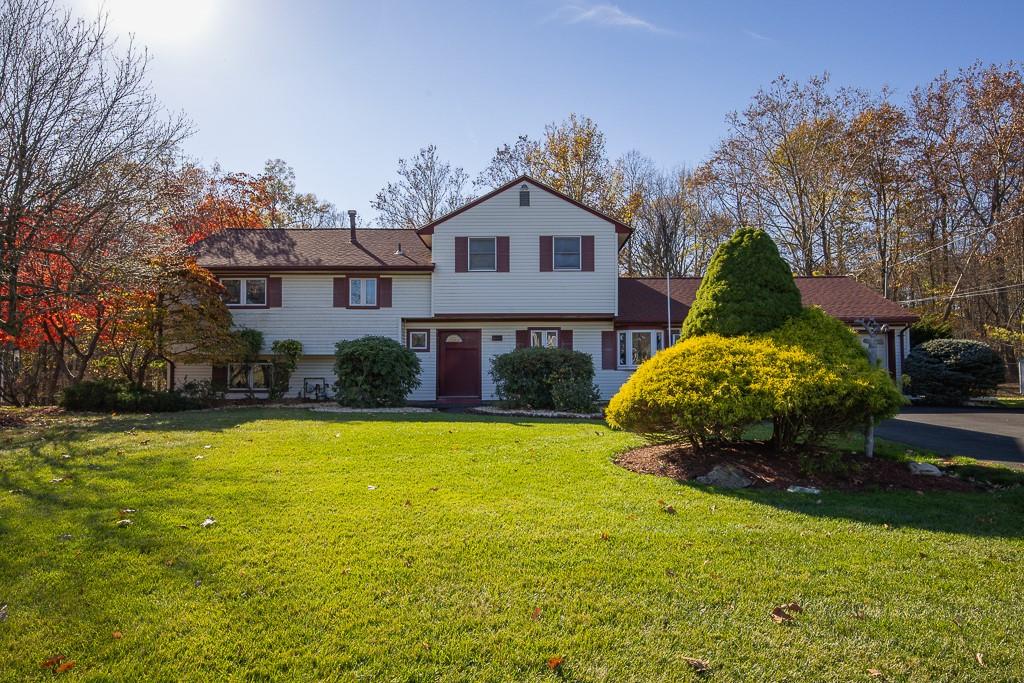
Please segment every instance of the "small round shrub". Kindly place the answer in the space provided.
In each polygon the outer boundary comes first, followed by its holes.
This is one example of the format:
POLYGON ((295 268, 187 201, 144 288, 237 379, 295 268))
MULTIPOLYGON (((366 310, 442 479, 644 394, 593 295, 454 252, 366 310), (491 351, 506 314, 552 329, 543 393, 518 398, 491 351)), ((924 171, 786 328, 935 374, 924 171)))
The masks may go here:
POLYGON ((819 443, 829 435, 846 433, 866 425, 870 418, 881 420, 896 414, 905 401, 886 370, 872 366, 856 335, 848 326, 816 307, 811 307, 789 320, 780 328, 763 336, 780 345, 800 349, 813 357, 820 369, 813 378, 802 380, 803 388, 789 400, 780 403, 773 419, 773 439, 776 447, 783 450, 790 449, 799 442, 819 443))
POLYGON ((682 337, 690 337, 705 334, 716 334, 727 336, 762 333, 780 327, 788 318, 800 314, 802 309, 801 296, 789 267, 781 257, 774 242, 762 229, 741 228, 717 249, 700 284, 693 303, 682 327, 682 337))
POLYGON ((336 397, 339 404, 354 407, 393 407, 403 405, 408 394, 420 385, 420 361, 416 354, 393 339, 379 336, 368 336, 356 340, 338 342, 335 350, 336 397))
POLYGON ((973 396, 980 396, 992 393, 1005 378, 1006 370, 1002 357, 986 344, 979 341, 960 339, 936 339, 916 346, 911 350, 904 363, 904 371, 907 387, 912 395, 921 397, 922 402, 937 405, 960 405, 973 396))
POLYGON ((492 359, 491 373, 499 399, 508 407, 557 410, 575 412, 590 412, 599 398, 598 388, 594 384, 594 370, 592 357, 588 354, 560 348, 528 347, 497 356, 492 359))
POLYGON ((606 411, 606 418, 611 426, 665 440, 686 439, 698 450, 713 442, 740 440, 744 430, 759 422, 771 419, 780 405, 795 404, 801 400, 796 394, 806 390, 807 384, 820 381, 823 370, 811 355, 796 348, 782 347, 769 340, 740 337, 727 338, 717 335, 704 335, 683 340, 656 355, 639 367, 611 400, 606 411))

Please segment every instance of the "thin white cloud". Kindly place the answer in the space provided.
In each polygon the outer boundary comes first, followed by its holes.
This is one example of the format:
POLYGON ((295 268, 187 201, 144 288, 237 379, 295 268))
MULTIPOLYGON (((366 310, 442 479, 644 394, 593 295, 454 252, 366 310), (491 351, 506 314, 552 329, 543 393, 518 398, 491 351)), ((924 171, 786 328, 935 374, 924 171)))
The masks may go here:
POLYGON ((752 30, 750 29, 742 29, 742 31, 745 35, 754 40, 760 42, 776 42, 773 38, 752 30))
POLYGON ((653 33, 667 34, 672 32, 647 20, 624 11, 616 5, 607 3, 595 4, 588 4, 577 2, 569 2, 562 5, 555 13, 554 17, 564 23, 571 24, 587 23, 596 25, 622 28, 637 29, 653 33))

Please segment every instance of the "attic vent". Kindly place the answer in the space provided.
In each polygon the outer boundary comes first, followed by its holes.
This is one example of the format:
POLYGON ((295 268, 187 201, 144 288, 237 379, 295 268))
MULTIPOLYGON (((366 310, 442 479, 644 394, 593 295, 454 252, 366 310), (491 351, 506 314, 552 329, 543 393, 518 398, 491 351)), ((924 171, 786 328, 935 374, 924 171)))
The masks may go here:
POLYGON ((530 193, 528 185, 524 183, 520 188, 519 197, 519 205, 528 207, 530 204, 530 193))

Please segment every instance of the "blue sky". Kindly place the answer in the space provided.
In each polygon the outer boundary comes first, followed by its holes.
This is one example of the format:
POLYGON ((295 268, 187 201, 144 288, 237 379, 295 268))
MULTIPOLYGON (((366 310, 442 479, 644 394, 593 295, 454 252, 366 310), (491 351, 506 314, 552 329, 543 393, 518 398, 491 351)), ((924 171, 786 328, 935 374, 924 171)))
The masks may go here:
MULTIPOLYGON (((281 157, 294 166, 301 191, 312 191, 342 208, 373 214, 368 203, 379 188, 394 177, 397 159, 433 142, 443 156, 475 176, 497 147, 523 133, 538 136, 545 124, 577 111, 594 119, 605 132, 611 157, 636 148, 666 167, 699 164, 723 133, 726 113, 744 107, 755 90, 781 73, 799 79, 829 70, 835 83, 873 89, 889 84, 902 100, 914 86, 976 60, 1004 62, 1021 57, 1024 17, 1023 3, 883 2, 595 2, 548 0, 505 2, 367 2, 291 0, 103 0, 116 32, 135 35, 153 51, 152 82, 167 108, 186 111, 197 129, 184 150, 204 163, 219 162, 225 169, 258 172, 266 158, 281 157)), ((78 11, 91 12, 101 0, 68 0, 78 11)))

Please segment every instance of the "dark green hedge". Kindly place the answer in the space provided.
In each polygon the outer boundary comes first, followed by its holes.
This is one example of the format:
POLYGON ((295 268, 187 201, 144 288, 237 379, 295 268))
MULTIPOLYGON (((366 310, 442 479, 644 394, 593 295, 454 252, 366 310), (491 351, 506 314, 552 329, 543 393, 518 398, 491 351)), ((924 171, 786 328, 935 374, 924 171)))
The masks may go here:
POLYGON ((368 336, 356 340, 337 342, 335 354, 335 371, 338 379, 335 385, 337 401, 342 405, 354 407, 391 407, 403 405, 408 394, 419 386, 421 366, 418 355, 391 338, 376 336, 368 336))
POLYGON ((922 402, 938 405, 960 405, 972 396, 980 396, 992 393, 1005 378, 1006 369, 1003 359, 988 345, 978 341, 959 339, 936 339, 916 346, 911 350, 904 364, 907 387, 911 395, 921 397, 922 402))
POLYGON ((556 410, 576 412, 591 412, 599 397, 599 392, 594 383, 594 370, 592 358, 589 354, 558 348, 544 348, 536 347, 519 349, 496 357, 492 360, 491 375, 495 382, 497 395, 501 401, 510 407, 556 410))
POLYGON ((61 406, 68 410, 75 410, 101 412, 172 412, 206 407, 204 403, 194 397, 175 391, 155 391, 130 387, 122 383, 110 380, 98 380, 96 381, 85 381, 65 389, 62 395, 61 406))

